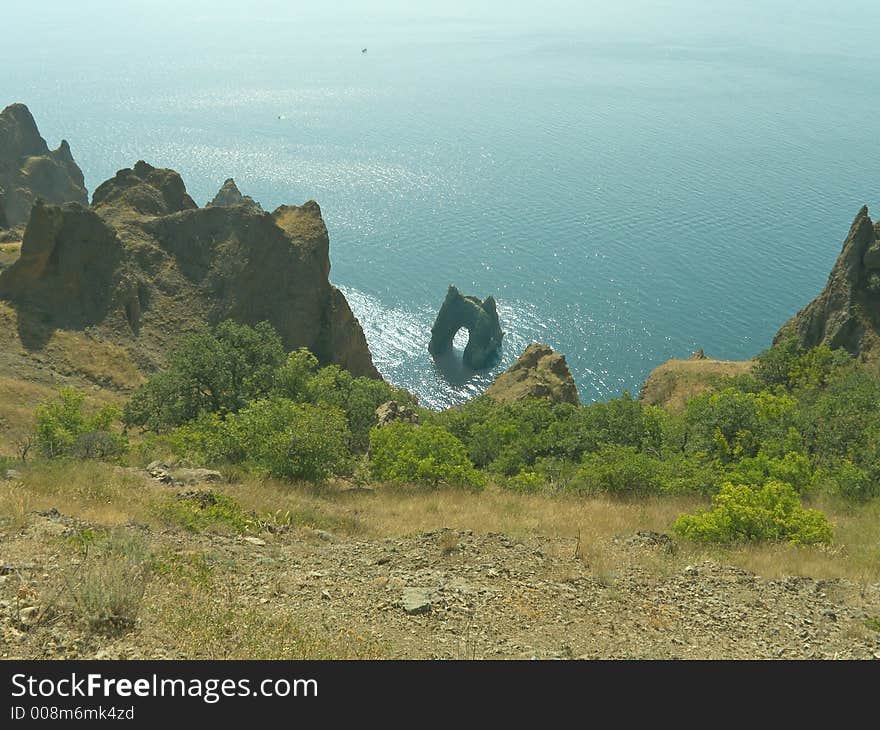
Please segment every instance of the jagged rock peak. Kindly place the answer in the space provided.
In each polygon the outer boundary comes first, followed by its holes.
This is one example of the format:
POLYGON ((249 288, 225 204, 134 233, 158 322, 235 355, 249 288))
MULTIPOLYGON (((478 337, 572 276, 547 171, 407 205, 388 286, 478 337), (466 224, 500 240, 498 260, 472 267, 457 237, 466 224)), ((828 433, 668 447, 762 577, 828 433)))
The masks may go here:
POLYGON ((57 150, 51 150, 40 134, 32 114, 24 104, 17 103, 7 106, 0 114, 0 194, 0 226, 19 226, 26 223, 35 200, 41 198, 50 203, 59 204, 71 202, 87 205, 88 199, 82 172, 74 160, 68 143, 64 139, 57 150))
POLYGON ((534 343, 528 346, 520 357, 503 373, 499 375, 486 391, 486 395, 500 402, 513 402, 531 398, 544 398, 554 402, 580 404, 576 385, 564 356, 556 352, 546 344, 534 343))
POLYGON ((257 211, 263 210, 259 203, 249 196, 243 195, 238 188, 233 178, 228 178, 213 199, 206 206, 221 206, 226 207, 231 206, 242 205, 257 211))
POLYGON ((778 342, 788 337, 796 336, 806 348, 821 344, 843 348, 856 355, 865 356, 880 346, 880 259, 880 225, 873 224, 866 205, 856 215, 840 254, 832 269, 824 290, 810 303, 781 328, 773 342, 778 342))
POLYGON ((94 191, 91 205, 105 214, 121 213, 127 216, 133 213, 145 216, 160 216, 182 211, 195 209, 199 207, 188 194, 181 176, 174 170, 154 167, 141 159, 133 167, 119 170, 114 177, 104 182, 94 191))

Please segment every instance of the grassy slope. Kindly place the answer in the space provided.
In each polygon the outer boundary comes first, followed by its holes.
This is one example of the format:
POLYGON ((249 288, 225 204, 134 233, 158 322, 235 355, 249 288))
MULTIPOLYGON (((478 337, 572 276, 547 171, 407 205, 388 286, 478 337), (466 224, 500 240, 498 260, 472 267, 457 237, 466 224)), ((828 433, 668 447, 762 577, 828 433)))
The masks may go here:
POLYGON ((100 403, 121 402, 124 396, 143 381, 142 376, 123 348, 109 343, 96 341, 83 332, 55 330, 44 345, 37 349, 30 349, 23 344, 18 332, 18 312, 7 303, 0 301, 0 455, 14 454, 16 441, 29 430, 33 423, 34 408, 42 401, 52 396, 59 385, 72 385, 87 392, 92 400, 100 403))

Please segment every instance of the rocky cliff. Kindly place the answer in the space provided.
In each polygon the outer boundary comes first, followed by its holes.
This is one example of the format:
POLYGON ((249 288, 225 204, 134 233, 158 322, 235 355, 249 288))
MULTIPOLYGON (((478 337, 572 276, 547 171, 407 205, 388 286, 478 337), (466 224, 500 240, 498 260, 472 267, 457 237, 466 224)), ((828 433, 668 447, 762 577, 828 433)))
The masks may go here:
POLYGON ((198 207, 188 194, 180 174, 139 161, 133 168, 122 170, 95 190, 92 205, 36 203, 24 233, 19 260, 0 274, 0 297, 11 302, 18 312, 19 332, 29 348, 38 348, 46 336, 41 328, 28 323, 49 322, 52 328, 87 330, 91 335, 122 345, 142 369, 160 367, 180 333, 228 318, 247 323, 268 321, 278 330, 287 348, 309 347, 323 363, 335 363, 360 376, 378 377, 360 326, 342 294, 329 283, 329 237, 317 203, 310 201, 301 206, 283 206, 271 214, 248 205, 198 207))
POLYGON ((503 373, 499 375, 486 391, 486 395, 500 402, 514 402, 529 398, 544 398, 556 402, 579 405, 579 398, 575 382, 566 362, 564 355, 558 354, 545 344, 535 343, 529 345, 518 359, 503 373))
POLYGON ((0 112, 0 227, 13 227, 26 223, 32 206, 36 199, 40 198, 50 203, 61 204, 69 201, 87 205, 87 193, 82 172, 74 160, 68 143, 63 139, 57 150, 50 150, 45 140, 41 136, 33 117, 24 104, 12 104, 0 112))
POLYGON ((880 241, 880 223, 874 224, 869 216, 867 207, 863 207, 856 216, 839 256, 832 270, 825 288, 821 294, 783 326, 773 342, 795 335, 805 347, 811 347, 820 344, 843 348, 863 359, 876 359, 880 351, 880 241))

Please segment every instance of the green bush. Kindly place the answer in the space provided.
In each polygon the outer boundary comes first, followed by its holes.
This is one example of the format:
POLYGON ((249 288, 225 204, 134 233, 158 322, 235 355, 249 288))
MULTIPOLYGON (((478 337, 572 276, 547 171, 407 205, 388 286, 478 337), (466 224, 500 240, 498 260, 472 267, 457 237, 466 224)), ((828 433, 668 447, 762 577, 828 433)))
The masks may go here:
POLYGON ((141 536, 122 530, 105 533, 97 533, 90 529, 81 529, 69 537, 71 544, 78 548, 81 555, 77 567, 62 574, 66 584, 68 601, 72 614, 83 621, 92 631, 108 634, 117 634, 134 628, 140 613, 149 576, 149 563, 150 555, 147 544, 141 536))
POLYGON ((223 427, 222 434, 213 441, 214 448, 222 449, 223 453, 213 453, 214 458, 244 463, 255 471, 279 478, 317 481, 332 475, 346 472, 350 466, 350 434, 344 413, 337 408, 325 404, 297 403, 283 398, 273 398, 255 401, 239 413, 229 418, 223 427))
POLYGON ((799 447, 797 430, 795 426, 798 403, 793 396, 765 391, 756 394, 737 391, 731 387, 720 391, 705 393, 692 398, 687 402, 684 415, 685 437, 684 447, 689 454, 706 456, 727 463, 746 457, 754 457, 762 450, 780 453, 799 447))
POLYGON ((851 461, 844 459, 839 462, 835 468, 823 472, 829 491, 847 500, 858 502, 864 502, 880 495, 880 485, 874 477, 866 470, 856 465, 851 461))
POLYGON ((546 479, 538 473, 530 471, 523 471, 505 480, 504 485, 507 489, 518 492, 527 493, 536 493, 542 491, 546 485, 546 479))
POLYGON ((616 495, 645 494, 660 491, 663 487, 663 474, 661 461, 657 458, 637 451, 634 447, 605 444, 596 453, 587 454, 576 474, 569 484, 569 488, 588 493, 606 493, 616 495))
POLYGON ((169 497, 159 502, 154 508, 154 515, 161 521, 168 524, 177 525, 192 533, 198 533, 204 530, 244 533, 253 522, 253 516, 246 514, 233 499, 223 494, 207 491, 180 496, 175 498, 169 497))
POLYGON ((755 365, 753 371, 754 376, 766 387, 771 388, 775 386, 790 387, 792 369, 796 361, 803 353, 803 349, 796 337, 790 337, 762 352, 755 359, 755 365))
POLYGON ((871 432, 880 432, 880 380, 866 371, 848 370, 830 381, 824 389, 806 394, 802 400, 798 421, 798 428, 803 434, 810 451, 819 463, 829 464, 840 458, 849 458, 858 463, 862 462, 865 443, 871 432))
POLYGON ((725 479, 725 471, 723 466, 715 460, 706 460, 678 453, 674 453, 665 457, 662 462, 662 491, 672 494, 690 494, 713 495, 718 492, 725 479))
POLYGON ((673 530, 683 538, 694 541, 725 544, 749 541, 782 541, 805 545, 832 542, 832 529, 827 519, 821 512, 803 507, 794 488, 790 485, 779 481, 770 481, 760 487, 728 483, 723 486, 713 501, 713 508, 709 511, 694 515, 683 515, 673 524, 673 530))
POLYGON ((348 372, 333 364, 320 369, 305 384, 304 392, 309 402, 316 403, 325 403, 341 410, 345 415, 351 434, 351 447, 355 452, 364 453, 369 445, 369 433, 371 428, 376 425, 376 410, 379 405, 391 400, 395 400, 402 404, 415 405, 415 401, 410 394, 401 389, 395 388, 382 380, 363 377, 355 378, 348 372))
POLYGON ((485 485, 485 477, 474 468, 461 441, 441 427, 429 424, 418 426, 397 422, 381 428, 374 428, 370 433, 371 472, 376 479, 397 483, 419 483, 433 485, 445 484, 481 488, 485 485))
POLYGON ((306 389, 308 384, 320 367, 316 357, 307 348, 301 348, 288 354, 284 363, 275 371, 273 392, 281 397, 300 402, 308 399, 306 389))
POLYGON ((127 444, 125 437, 111 432, 112 425, 119 415, 118 409, 107 404, 90 417, 82 411, 87 395, 73 388, 64 387, 59 389, 57 397, 41 404, 36 410, 35 442, 37 450, 42 456, 50 458, 69 456, 80 458, 105 458, 119 455, 125 451, 127 444))
POLYGON ((666 415, 660 408, 644 405, 626 392, 621 397, 604 402, 599 402, 573 409, 551 426, 548 438, 553 453, 573 461, 580 461, 584 453, 592 452, 607 444, 631 447, 641 451, 659 453, 662 445, 666 419, 666 415))
POLYGON ((808 458, 802 454, 791 452, 780 458, 772 458, 762 452, 755 457, 744 458, 729 467, 725 474, 726 479, 731 482, 739 484, 760 484, 769 481, 779 481, 789 484, 800 494, 804 494, 811 490, 814 480, 814 471, 808 458))
POLYGON ((202 412, 198 417, 164 434, 149 439, 149 451, 153 453, 164 448, 179 457, 184 457, 194 462, 201 463, 228 464, 237 463, 244 459, 244 453, 240 451, 239 444, 231 438, 227 425, 218 414, 202 412))

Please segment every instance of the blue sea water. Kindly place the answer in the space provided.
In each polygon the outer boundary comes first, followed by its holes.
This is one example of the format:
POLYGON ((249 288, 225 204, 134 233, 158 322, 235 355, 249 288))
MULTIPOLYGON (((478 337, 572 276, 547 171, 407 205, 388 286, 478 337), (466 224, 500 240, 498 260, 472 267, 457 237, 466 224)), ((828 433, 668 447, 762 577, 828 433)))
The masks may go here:
POLYGON ((268 210, 282 203, 320 202, 331 236, 332 280, 343 289, 364 328, 378 368, 390 381, 414 390, 426 405, 443 408, 478 393, 532 341, 544 341, 566 355, 585 402, 637 390, 652 367, 701 347, 713 358, 746 359, 767 346, 778 327, 821 289, 854 215, 862 204, 880 205, 880 2, 633 0, 528 3, 400 2, 177 2, 165 0, 8 3, 2 0, 5 29, 0 47, 0 103, 27 102, 51 146, 68 138, 90 189, 138 159, 180 171, 194 199, 204 204, 230 175, 268 210), (451 380, 438 371, 426 349, 431 324, 450 282, 467 294, 496 296, 506 336, 501 360, 491 372, 451 380))

